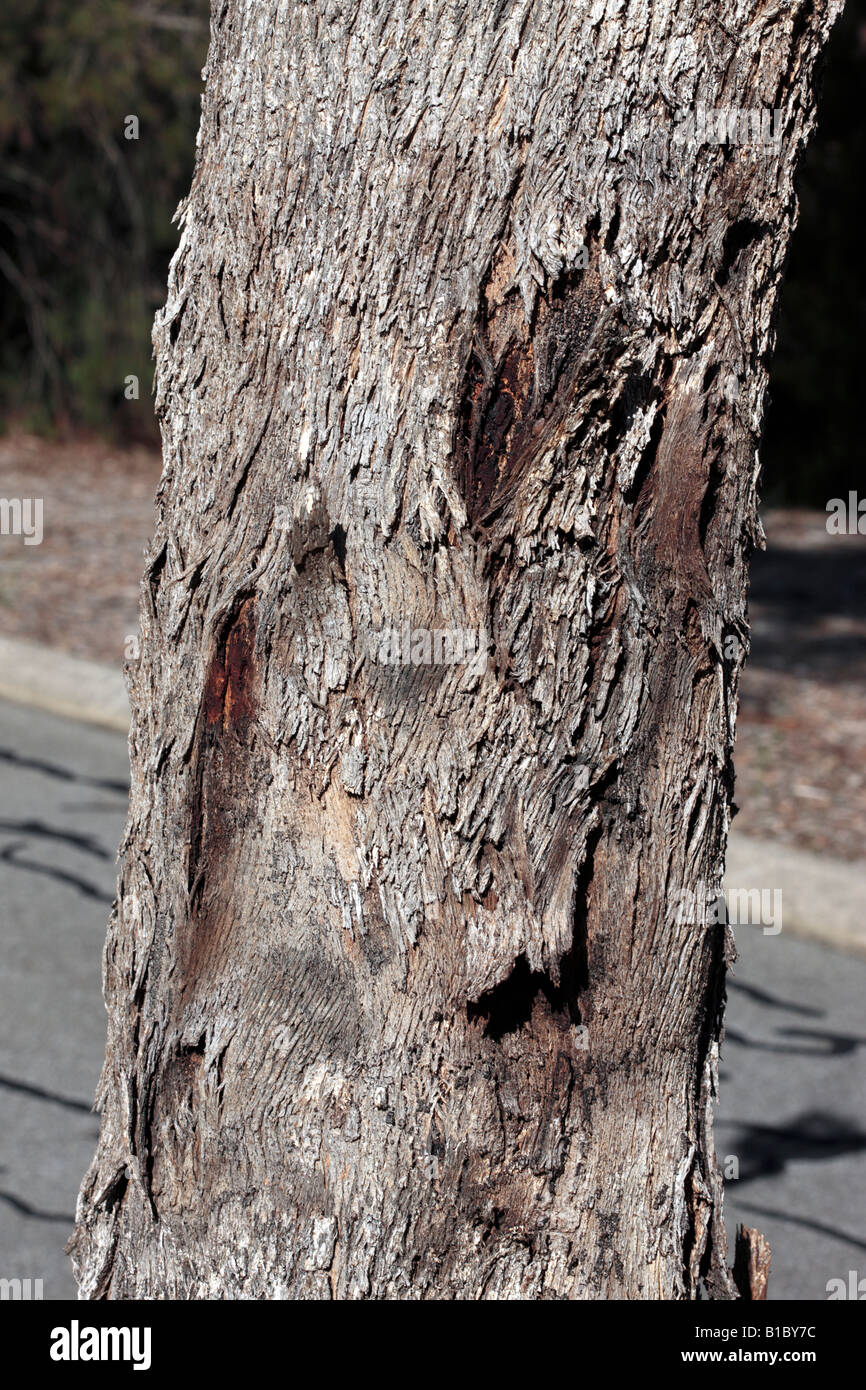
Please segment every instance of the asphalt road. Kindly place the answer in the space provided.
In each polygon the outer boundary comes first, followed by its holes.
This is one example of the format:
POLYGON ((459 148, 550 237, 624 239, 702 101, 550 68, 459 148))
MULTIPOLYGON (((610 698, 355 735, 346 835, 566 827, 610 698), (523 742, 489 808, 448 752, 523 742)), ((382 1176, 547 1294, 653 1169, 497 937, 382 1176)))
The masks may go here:
POLYGON ((42 1279, 45 1299, 75 1298, 77 1289, 63 1247, 71 1231, 78 1187, 94 1151, 99 1122, 91 1110, 105 1042, 105 1014, 101 996, 101 951, 116 880, 115 854, 125 814, 127 773, 126 745, 123 736, 12 705, 0 704, 0 1147, 0 1277, 42 1279))
MULTIPOLYGON (((94 1150, 98 1124, 90 1108, 102 1060, 105 1024, 100 982, 102 945, 115 883, 115 853, 125 813, 126 744, 120 735, 0 702, 0 1278, 42 1278, 45 1299, 75 1297, 75 1285, 63 1247, 71 1228, 78 1185, 94 1150)), ((770 1298, 824 1300, 829 1279, 866 1276, 866 1085, 864 1079, 866 960, 749 927, 736 929, 741 957, 731 984, 718 1129, 718 1152, 732 1175, 726 1198, 729 1230, 741 1220, 770 1236, 773 1250, 770 1298)))

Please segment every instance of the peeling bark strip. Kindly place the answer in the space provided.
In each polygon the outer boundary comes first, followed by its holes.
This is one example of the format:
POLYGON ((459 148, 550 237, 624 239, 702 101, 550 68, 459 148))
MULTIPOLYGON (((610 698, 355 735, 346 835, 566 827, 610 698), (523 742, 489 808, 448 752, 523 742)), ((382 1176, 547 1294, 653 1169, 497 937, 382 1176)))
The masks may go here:
POLYGON ((82 1188, 72 1254, 85 1297, 732 1298, 712 1130, 728 944, 724 929, 686 920, 697 885, 719 885, 728 824, 738 670, 745 648, 747 555, 761 541, 754 491, 773 309, 795 213, 793 174, 814 116, 813 75, 839 0, 584 0, 515 0, 461 7, 441 0, 221 0, 214 10, 198 161, 155 340, 165 461, 151 561, 142 588, 143 659, 133 677, 132 794, 119 895, 104 958, 109 1025, 99 1149, 82 1188), (370 661, 369 634, 420 631, 487 633, 485 660, 458 664, 370 661), (697 139, 698 112, 773 112, 779 143, 697 139))
POLYGON ((771 1261, 770 1243, 755 1229, 740 1225, 737 1230, 735 1246, 734 1277, 742 1298, 749 1301, 766 1301, 771 1261))

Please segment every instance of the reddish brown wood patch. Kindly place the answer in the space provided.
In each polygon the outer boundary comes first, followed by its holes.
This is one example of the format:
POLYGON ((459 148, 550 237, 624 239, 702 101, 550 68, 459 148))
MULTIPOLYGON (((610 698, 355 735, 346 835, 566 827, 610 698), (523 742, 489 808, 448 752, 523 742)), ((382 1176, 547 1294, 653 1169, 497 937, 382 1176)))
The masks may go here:
POLYGON ((254 647, 255 643, 255 600, 251 597, 244 600, 223 634, 210 666, 205 684, 203 703, 205 720, 208 727, 221 726, 224 732, 245 732, 255 713, 253 690, 255 679, 254 647))

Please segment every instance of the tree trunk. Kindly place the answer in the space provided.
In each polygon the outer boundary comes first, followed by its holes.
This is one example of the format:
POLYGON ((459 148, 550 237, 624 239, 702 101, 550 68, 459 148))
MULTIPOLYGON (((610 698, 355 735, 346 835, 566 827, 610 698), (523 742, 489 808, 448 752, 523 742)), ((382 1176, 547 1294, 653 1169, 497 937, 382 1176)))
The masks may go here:
POLYGON ((756 511, 757 450, 774 306, 795 213, 793 174, 814 117, 814 67, 842 0, 490 0, 470 6, 426 0, 215 0, 197 166, 155 339, 165 463, 155 539, 142 589, 142 661, 130 672, 132 792, 119 893, 104 957, 109 1026, 99 1150, 82 1188, 72 1254, 87 1298, 733 1298, 712 1125, 729 939, 703 912, 721 881, 729 816, 737 680, 747 641, 746 562, 761 533, 756 511))

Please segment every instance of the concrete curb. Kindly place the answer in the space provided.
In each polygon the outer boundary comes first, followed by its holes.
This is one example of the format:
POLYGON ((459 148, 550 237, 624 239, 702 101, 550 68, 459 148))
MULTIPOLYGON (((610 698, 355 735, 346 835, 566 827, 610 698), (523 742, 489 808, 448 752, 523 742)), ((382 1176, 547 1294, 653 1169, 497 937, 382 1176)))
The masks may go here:
POLYGON ((0 636, 0 698, 126 733, 129 726, 129 704, 122 672, 44 646, 14 638, 0 636))
POLYGON ((729 842, 725 880, 726 889, 781 890, 782 916, 782 934, 813 940, 861 955, 866 955, 866 863, 846 861, 793 848, 778 841, 742 837, 732 832, 729 842))
MULTIPOLYGON (((783 933, 814 940, 848 952, 866 955, 866 862, 853 863, 794 849, 779 842, 741 837, 734 830, 729 843, 725 884, 728 889, 781 890, 783 933)), ((32 643, 0 636, 0 698, 126 733, 129 725, 128 697, 121 672, 32 643)))

